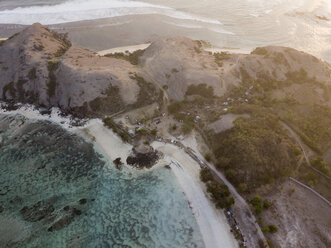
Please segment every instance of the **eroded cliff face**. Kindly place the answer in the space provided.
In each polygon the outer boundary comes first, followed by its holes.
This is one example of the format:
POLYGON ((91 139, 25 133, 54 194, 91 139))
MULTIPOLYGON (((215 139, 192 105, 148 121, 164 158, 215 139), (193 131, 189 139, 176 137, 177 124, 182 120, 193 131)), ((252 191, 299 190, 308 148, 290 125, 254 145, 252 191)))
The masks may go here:
POLYGON ((160 40, 155 42, 139 55, 136 63, 132 63, 120 56, 101 57, 95 53, 80 47, 72 46, 66 35, 54 32, 39 24, 34 24, 3 43, 0 48, 0 98, 7 101, 12 100, 16 102, 27 102, 46 107, 57 106, 64 110, 79 110, 84 113, 105 114, 115 113, 124 109, 140 107, 157 101, 161 102, 163 93, 166 93, 170 100, 179 101, 183 100, 190 85, 205 84, 212 87, 216 96, 222 96, 234 88, 254 80, 287 81, 291 72, 295 77, 300 70, 307 72, 306 76, 327 85, 331 84, 331 70, 329 65, 310 55, 289 48, 279 47, 272 47, 258 48, 250 55, 238 54, 212 54, 204 50, 202 42, 180 37, 160 40))

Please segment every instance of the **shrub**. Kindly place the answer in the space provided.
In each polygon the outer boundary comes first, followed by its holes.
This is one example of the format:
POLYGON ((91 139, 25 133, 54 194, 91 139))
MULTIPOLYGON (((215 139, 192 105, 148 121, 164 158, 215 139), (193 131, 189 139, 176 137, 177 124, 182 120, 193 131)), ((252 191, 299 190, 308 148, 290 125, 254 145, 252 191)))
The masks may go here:
POLYGON ((256 215, 257 214, 260 214, 262 212, 263 204, 263 200, 261 196, 257 195, 255 195, 251 201, 251 203, 253 206, 255 210, 256 215))
POLYGON ((240 183, 238 187, 239 192, 247 192, 248 188, 248 187, 246 183, 240 183))
POLYGON ((212 154, 211 153, 207 153, 205 156, 205 158, 207 162, 211 162, 212 156, 212 154))
POLYGON ((271 205, 268 201, 265 200, 263 204, 263 208, 265 209, 269 209, 271 205))
POLYGON ((274 225, 269 225, 269 232, 274 233, 278 231, 278 227, 274 225))
POLYGON ((209 86, 208 85, 208 88, 206 84, 201 84, 197 85, 190 85, 187 90, 186 93, 186 95, 199 95, 199 96, 208 98, 209 97, 214 97, 214 91, 213 87, 209 86))
POLYGON ((200 179, 201 181, 207 183, 205 182, 211 181, 213 180, 213 176, 209 168, 202 168, 200 171, 200 179))
POLYGON ((222 52, 220 53, 214 53, 214 58, 217 65, 221 67, 223 66, 223 62, 222 61, 227 59, 231 56, 226 52, 222 52))
POLYGON ((330 169, 326 164, 323 159, 323 158, 318 157, 320 158, 315 158, 311 160, 311 165, 322 172, 326 174, 329 174, 330 173, 330 169))
POLYGON ((193 122, 185 121, 182 126, 181 128, 181 132, 182 131, 184 135, 190 134, 192 131, 194 127, 194 126, 193 122))
POLYGON ((258 47, 253 51, 250 53, 253 54, 260 55, 269 56, 269 53, 266 48, 262 47, 258 47))
POLYGON ((181 109, 183 104, 180 102, 176 102, 172 104, 171 103, 168 107, 168 110, 170 114, 178 113, 181 109))
POLYGON ((106 118, 104 118, 103 121, 104 125, 110 129, 112 129, 112 131, 120 136, 124 143, 125 142, 129 142, 131 139, 129 135, 125 132, 121 130, 118 126, 112 119, 113 118, 108 117, 106 118))
POLYGON ((157 129, 156 128, 152 130, 151 130, 150 134, 154 136, 158 135, 157 134, 157 129))
POLYGON ((215 181, 212 181, 207 183, 207 192, 211 194, 212 199, 216 205, 217 208, 229 208, 234 204, 234 200, 233 197, 230 196, 230 192, 227 186, 223 184, 221 184, 215 181))
POLYGON ((139 57, 142 56, 145 50, 144 50, 138 49, 140 50, 137 50, 132 53, 120 53, 106 54, 105 57, 110 57, 114 58, 121 59, 125 60, 129 62, 133 65, 138 65, 139 61, 139 57))

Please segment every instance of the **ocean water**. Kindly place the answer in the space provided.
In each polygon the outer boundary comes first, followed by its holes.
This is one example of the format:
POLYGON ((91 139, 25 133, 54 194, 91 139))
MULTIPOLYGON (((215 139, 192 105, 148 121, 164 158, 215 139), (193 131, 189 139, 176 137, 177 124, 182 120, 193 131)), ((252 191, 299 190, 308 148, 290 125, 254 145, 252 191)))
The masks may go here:
POLYGON ((152 247, 176 248, 181 247, 205 247, 199 229, 188 203, 176 182, 171 171, 165 168, 159 168, 146 172, 125 168, 118 170, 88 143, 81 138, 47 121, 31 121, 20 115, 0 115, 0 248, 9 243, 8 247, 45 247, 49 248, 68 247, 121 247, 125 248, 152 247), (42 207, 35 208, 30 217, 43 216, 39 221, 33 221, 22 214, 21 210, 25 207, 35 206, 39 202, 52 207, 52 211, 44 213, 42 207), (70 221, 56 230, 48 231, 53 224, 64 218, 74 208, 77 213, 70 221))
POLYGON ((160 21, 160 27, 145 39, 153 41, 153 37, 162 37, 165 30, 163 23, 167 23, 176 30, 181 29, 185 35, 195 39, 207 40, 217 46, 247 49, 252 49, 258 46, 276 45, 292 47, 312 54, 327 61, 331 62, 331 21, 322 20, 317 16, 331 20, 331 0, 207 0, 201 1, 193 0, 64 0, 0 0, 0 24, 24 24, 28 25, 37 22, 44 24, 59 24, 89 20, 137 15, 159 15, 172 19, 168 21, 160 21))

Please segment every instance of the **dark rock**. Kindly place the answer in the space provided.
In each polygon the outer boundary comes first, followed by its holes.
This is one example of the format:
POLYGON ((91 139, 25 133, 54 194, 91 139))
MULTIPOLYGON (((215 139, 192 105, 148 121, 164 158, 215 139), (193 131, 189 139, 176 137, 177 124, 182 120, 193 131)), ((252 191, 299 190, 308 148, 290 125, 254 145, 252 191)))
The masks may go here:
POLYGON ((48 228, 49 233, 50 232, 55 231, 57 231, 63 228, 68 225, 73 221, 74 217, 74 216, 73 212, 70 213, 64 216, 53 224, 52 226, 48 228))
POLYGON ((121 169, 123 164, 120 157, 116 158, 113 162, 114 163, 116 168, 119 169, 121 169))
POLYGON ((81 215, 82 213, 82 211, 78 209, 74 208, 73 209, 73 213, 76 215, 81 215))
POLYGON ((6 187, 1 187, 0 190, 0 196, 2 196, 6 195, 9 191, 9 190, 8 186, 4 186, 6 187))
POLYGON ((30 207, 28 207, 26 206, 21 209, 20 212, 23 216, 24 220, 32 222, 36 222, 41 220, 45 218, 46 217, 50 217, 50 216, 53 212, 55 210, 52 204, 49 203, 51 202, 43 201, 39 201, 34 205, 30 207))
POLYGON ((81 204, 82 205, 87 203, 87 199, 84 198, 79 200, 79 204, 81 204))
POLYGON ((66 211, 63 216, 50 227, 48 229, 49 232, 57 231, 60 230, 71 223, 75 217, 76 216, 78 216, 82 214, 82 211, 78 209, 67 206, 63 209, 66 211))
POLYGON ((14 204, 21 204, 23 200, 21 197, 17 196, 9 201, 11 202, 9 203, 14 204))
POLYGON ((0 204, 0 213, 2 213, 4 209, 3 208, 0 204))
POLYGON ((137 168, 150 168, 156 163, 159 158, 159 156, 157 152, 155 151, 151 151, 153 152, 141 153, 135 153, 135 154, 128 157, 126 161, 127 163, 128 164, 133 166, 137 168))
POLYGON ((45 108, 40 108, 39 110, 40 114, 45 115, 50 115, 51 113, 51 109, 45 108))
POLYGON ((170 165, 165 165, 164 167, 167 169, 171 169, 170 165))

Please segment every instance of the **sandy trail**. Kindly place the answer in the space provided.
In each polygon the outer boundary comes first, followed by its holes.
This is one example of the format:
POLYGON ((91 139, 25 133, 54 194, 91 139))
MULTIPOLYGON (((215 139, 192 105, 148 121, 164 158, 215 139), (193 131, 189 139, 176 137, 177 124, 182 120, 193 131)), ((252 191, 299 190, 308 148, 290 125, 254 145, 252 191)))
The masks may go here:
POLYGON ((199 176, 200 167, 192 158, 179 148, 173 145, 159 142, 153 142, 152 146, 156 149, 164 153, 164 159, 169 164, 189 202, 200 229, 206 248, 233 248, 238 247, 238 244, 231 233, 225 217, 222 212, 216 210, 212 203, 205 194, 202 189, 203 185, 200 181, 199 176))

